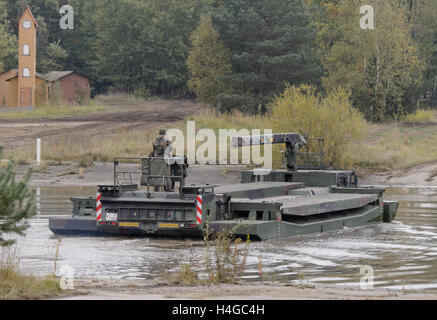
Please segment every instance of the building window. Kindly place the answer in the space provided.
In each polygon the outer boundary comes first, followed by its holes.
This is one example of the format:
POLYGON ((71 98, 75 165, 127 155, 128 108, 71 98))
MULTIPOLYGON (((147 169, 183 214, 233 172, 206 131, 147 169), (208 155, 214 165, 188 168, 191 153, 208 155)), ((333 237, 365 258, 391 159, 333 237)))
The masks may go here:
POLYGON ((30 55, 30 49, 29 45, 25 44, 23 46, 23 52, 22 54, 26 56, 30 55))
POLYGON ((28 68, 23 68, 23 77, 30 77, 30 69, 28 68))

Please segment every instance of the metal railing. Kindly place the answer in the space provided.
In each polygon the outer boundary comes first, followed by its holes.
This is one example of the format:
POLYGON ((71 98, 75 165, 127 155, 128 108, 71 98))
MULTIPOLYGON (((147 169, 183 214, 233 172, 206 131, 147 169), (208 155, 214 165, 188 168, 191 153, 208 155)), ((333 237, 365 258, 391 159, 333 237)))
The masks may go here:
MULTIPOLYGON (((147 174, 147 177, 151 179, 155 178, 170 179, 181 179, 184 177, 181 175, 150 175, 148 171, 145 171, 143 167, 141 162, 144 160, 149 160, 158 158, 160 157, 140 157, 122 156, 114 157, 114 171, 113 173, 114 185, 121 185, 120 180, 120 175, 122 175, 125 182, 128 181, 130 185, 134 184, 132 177, 132 175, 139 174, 147 174), (140 161, 139 169, 131 171, 126 171, 122 170, 122 171, 117 170, 120 164, 120 160, 125 160, 125 163, 132 163, 129 161, 135 160, 140 161)), ((166 160, 169 166, 175 163, 184 164, 184 157, 169 157, 167 158, 161 157, 166 160)))
POLYGON ((129 179, 129 184, 133 184, 132 174, 142 174, 141 167, 138 169, 134 171, 118 171, 117 169, 121 160, 137 160, 137 161, 142 159, 142 157, 117 156, 119 157, 114 157, 114 168, 113 175, 114 185, 121 185, 120 179, 120 175, 122 175, 125 182, 129 179))
POLYGON ((309 138, 305 137, 307 142, 306 146, 302 147, 299 151, 297 155, 297 165, 298 169, 327 169, 327 165, 325 161, 325 150, 324 146, 325 140, 324 138, 309 138), (306 151, 301 151, 303 149, 306 151))

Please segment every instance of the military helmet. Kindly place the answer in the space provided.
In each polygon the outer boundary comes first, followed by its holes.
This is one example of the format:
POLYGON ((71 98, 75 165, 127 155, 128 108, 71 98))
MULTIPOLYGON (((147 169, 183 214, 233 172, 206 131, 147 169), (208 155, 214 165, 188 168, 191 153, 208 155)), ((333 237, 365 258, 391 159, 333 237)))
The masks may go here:
POLYGON ((166 130, 163 128, 162 127, 159 131, 159 134, 164 135, 166 134, 166 130))

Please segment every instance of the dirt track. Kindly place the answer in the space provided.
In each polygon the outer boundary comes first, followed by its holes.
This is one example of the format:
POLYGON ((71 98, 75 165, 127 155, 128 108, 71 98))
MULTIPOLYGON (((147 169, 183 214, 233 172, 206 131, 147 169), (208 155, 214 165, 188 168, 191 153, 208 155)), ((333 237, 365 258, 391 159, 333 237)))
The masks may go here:
POLYGON ((77 135, 85 137, 100 134, 101 130, 105 130, 109 133, 113 133, 117 130, 123 129, 127 131, 139 129, 151 129, 169 125, 178 121, 182 121, 188 115, 196 114, 203 108, 201 104, 188 100, 153 100, 142 102, 129 103, 115 97, 112 101, 105 99, 100 103, 114 109, 100 113, 92 113, 56 119, 0 119, 0 145, 2 145, 7 149, 11 149, 28 144, 34 144, 37 138, 57 137, 77 135))

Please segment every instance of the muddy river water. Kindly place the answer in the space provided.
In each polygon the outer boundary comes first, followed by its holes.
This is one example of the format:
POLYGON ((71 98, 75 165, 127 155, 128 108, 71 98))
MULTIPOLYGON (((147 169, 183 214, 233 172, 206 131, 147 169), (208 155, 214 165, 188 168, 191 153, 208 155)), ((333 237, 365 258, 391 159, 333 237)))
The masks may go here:
MULTIPOLYGON (((394 289, 437 290, 437 187, 433 188, 388 188, 384 199, 400 201, 400 207, 395 222, 344 230, 336 232, 302 236, 250 243, 246 265, 243 277, 246 281, 259 281, 259 267, 262 260, 263 280, 282 282, 295 282, 359 286, 361 277, 373 270, 375 287, 381 287, 394 289)), ((30 220, 30 226, 25 236, 19 238, 15 249, 22 271, 40 275, 53 273, 56 264, 56 274, 72 269, 75 277, 84 278, 149 279, 161 277, 165 270, 176 271, 182 262, 190 261, 195 267, 201 268, 204 252, 204 243, 199 240, 188 240, 144 238, 92 237, 62 237, 60 241, 48 228, 48 218, 57 215, 70 215, 72 206, 69 200, 70 196, 95 196, 95 187, 47 187, 38 189, 38 215, 30 220)))

